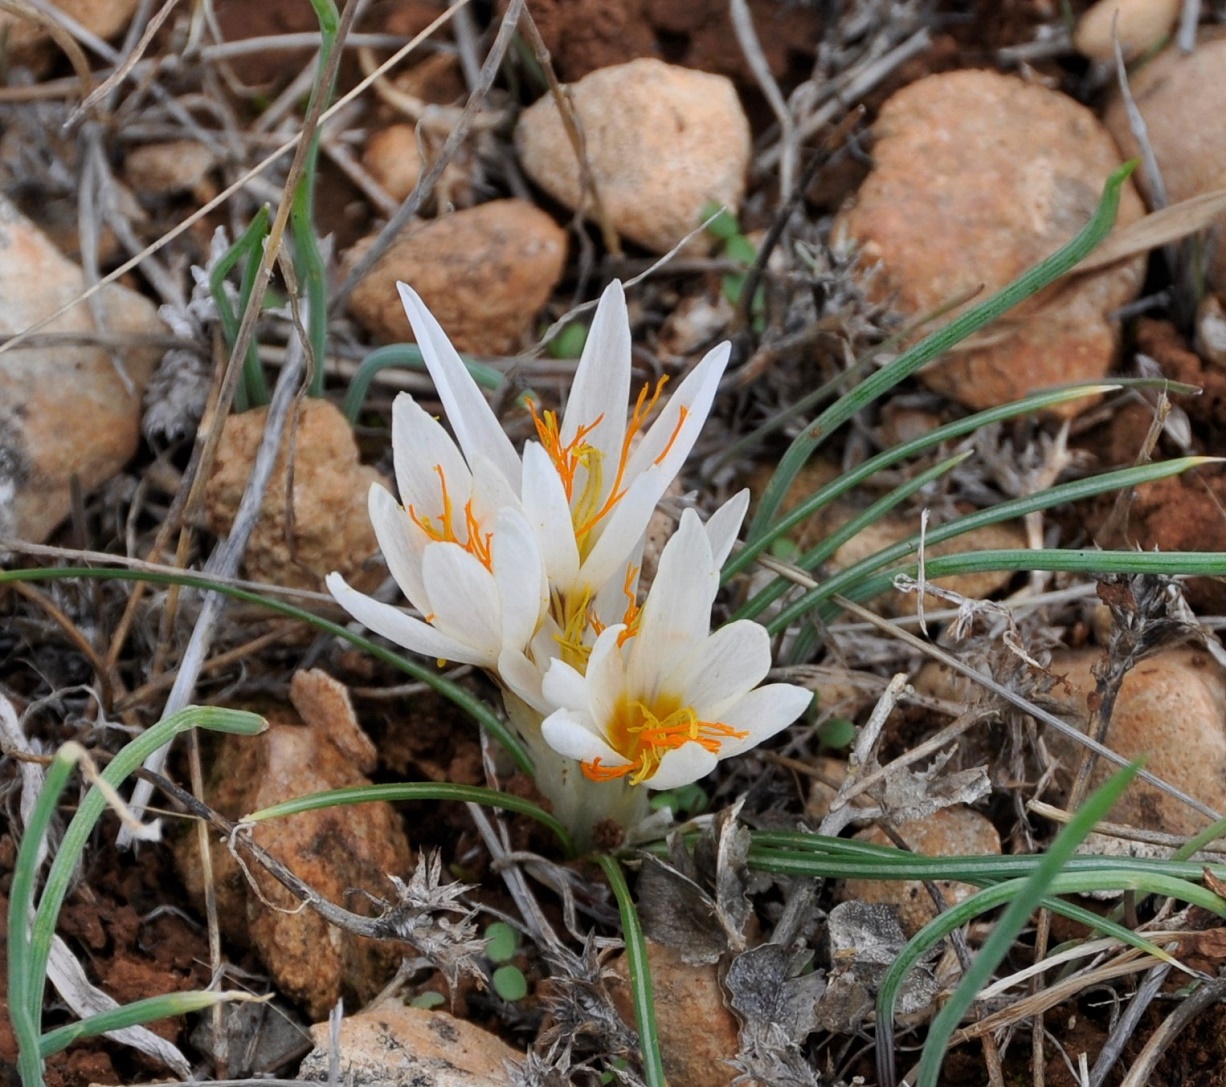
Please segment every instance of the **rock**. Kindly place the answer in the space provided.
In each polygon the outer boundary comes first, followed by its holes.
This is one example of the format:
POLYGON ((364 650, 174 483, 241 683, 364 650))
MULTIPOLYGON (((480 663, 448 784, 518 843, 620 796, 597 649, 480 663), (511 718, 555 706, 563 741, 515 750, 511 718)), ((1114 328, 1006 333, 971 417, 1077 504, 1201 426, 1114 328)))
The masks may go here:
POLYGON ((1080 16, 1073 38, 1074 45, 1081 54, 1092 60, 1110 62, 1114 59, 1113 33, 1118 36, 1121 51, 1126 61, 1134 59, 1158 44, 1172 31, 1182 5, 1181 0, 1100 0, 1080 16))
MULTIPOLYGON (((16 347, 0 356, 0 535, 42 543, 70 512, 72 480, 87 494, 117 473, 137 450, 143 391, 161 351, 154 346, 117 347, 115 357, 98 346, 66 343, 43 347, 16 347)), ((19 333, 78 297, 84 290, 83 273, 54 247, 48 239, 5 198, 0 195, 0 335, 19 333)), ((98 296, 106 332, 120 337, 167 333, 151 302, 123 286, 109 285, 98 296)), ((90 333, 96 329, 88 304, 83 302, 41 330, 48 333, 90 333)))
MULTIPOLYGON (((922 819, 900 824, 897 829, 902 838, 915 852, 933 856, 1001 854, 1001 843, 997 831, 988 819, 971 808, 953 806, 941 809, 922 819)), ((853 879, 844 881, 838 894, 840 900, 895 906, 903 929, 909 938, 938 913, 922 881, 905 881, 853 879)), ((978 889, 970 885, 949 881, 935 881, 948 906, 958 905, 978 889)), ((880 845, 893 844, 887 835, 876 826, 855 834, 857 840, 880 845)))
MULTIPOLYGON (((1147 770, 1210 806, 1222 806, 1222 783, 1226 778, 1226 671, 1201 649, 1181 648, 1159 652, 1141 661, 1124 677, 1107 736, 1106 745, 1129 759, 1145 754, 1147 770)), ((1177 835, 1191 835, 1206 826, 1206 818, 1146 783, 1133 782, 1108 817, 1110 821, 1177 835)), ((1065 719, 1083 728, 1088 717, 1087 700, 1097 687, 1091 668, 1102 659, 1102 650, 1088 649, 1054 653, 1048 670, 1059 679, 1050 694, 1066 703, 1065 719)), ((1070 740, 1045 729, 1044 741, 1067 769, 1064 775, 1066 788, 1080 760, 1080 747, 1070 740)), ((1090 784, 1099 785, 1118 768, 1099 758, 1090 784)))
MULTIPOLYGON (((340 1081, 352 1087, 504 1087, 510 1081, 510 1071, 524 1060, 524 1054, 511 1048, 499 1038, 468 1021, 456 1018, 443 1011, 415 1008, 388 1001, 373 1010, 342 1019, 340 1027, 340 1081)), ((329 1024, 325 1022, 311 1028, 316 1048, 305 1058, 297 1078, 305 1082, 330 1082, 329 1024)))
MULTIPOLYGON (((49 67, 59 48, 43 25, 30 18, 24 18, 7 14, 0 15, 0 35, 5 36, 9 64, 27 64, 39 73, 49 67)), ((140 0, 53 0, 52 6, 100 38, 110 39, 126 27, 140 0)))
MULTIPOLYGON (((287 539, 290 515, 287 503, 287 455, 294 426, 287 424, 276 466, 265 494, 260 518, 252 534, 243 559, 248 578, 284 586, 319 590, 326 575, 334 569, 370 589, 380 580, 382 569, 366 565, 379 550, 367 509, 367 496, 371 482, 387 483, 375 468, 359 464, 357 445, 348 422, 336 407, 323 399, 305 399, 298 409, 292 489, 292 537, 287 539)), ((205 491, 205 522, 210 531, 221 536, 231 529, 266 423, 266 407, 227 417, 211 475, 205 491)))
MULTIPOLYGON (((364 775, 375 767, 375 749, 357 724, 345 688, 320 671, 297 672, 290 687, 295 713, 282 706, 263 710, 271 727, 259 737, 224 736, 212 761, 213 778, 206 786, 206 802, 232 820, 285 800, 325 790, 370 784, 364 775)), ((315 912, 304 908, 269 874, 249 861, 243 869, 225 847, 212 850, 220 921, 229 938, 255 949, 281 991, 305 1005, 313 1018, 324 1017, 342 994, 365 1001, 374 997, 400 961, 404 946, 355 936, 330 926, 315 912), (258 895, 249 887, 249 877, 257 882, 258 895)), ((388 803, 369 803, 311 811, 259 824, 252 830, 253 840, 325 898, 355 912, 371 914, 373 901, 393 897, 389 874, 407 879, 412 855, 398 815, 388 803)), ((198 902, 203 892, 195 833, 182 837, 175 853, 189 891, 198 902)))
POLYGON ((362 164, 389 196, 401 202, 415 189, 422 170, 421 155, 414 125, 394 124, 373 133, 368 139, 362 154, 362 164))
MULTIPOLYGON (((1149 140, 1160 169, 1169 202, 1177 202, 1226 186, 1226 36, 1204 37, 1188 56, 1170 48, 1135 72, 1129 85, 1147 128, 1149 140)), ((1130 130, 1124 105, 1117 95, 1105 110, 1104 121, 1127 157, 1137 155, 1137 144, 1130 130)), ((1226 246, 1221 238, 1226 222, 1225 213, 1214 222, 1219 239, 1208 269, 1211 283, 1218 289, 1226 288, 1226 246)), ((1143 191, 1147 188, 1142 170, 1135 175, 1143 191)))
MULTIPOLYGON (((640 59, 593 72, 568 88, 582 128, 592 176, 614 230, 651 251, 665 253, 700 225, 704 207, 712 202, 736 209, 743 193, 751 149, 749 125, 731 82, 723 77, 671 66, 655 59, 640 59)), ((547 95, 523 112, 515 132, 515 145, 525 171, 541 187, 572 210, 582 208, 590 219, 593 213, 583 188, 575 153, 553 99, 547 95)))
MULTIPOLYGON (((875 130, 874 168, 836 225, 840 244, 857 243, 864 265, 882 265, 869 290, 911 319, 930 312, 982 287, 982 292, 956 313, 1010 282, 1072 238, 1092 215, 1108 174, 1122 162, 1113 141, 1089 110, 1058 92, 988 71, 965 70, 925 77, 892 96, 882 108, 875 130)), ((1010 312, 971 343, 965 343, 920 373, 923 383, 971 408, 981 409, 1010 401, 1044 386, 1102 378, 1111 366, 1119 337, 1109 315, 1138 293, 1146 258, 1139 256, 1096 273, 1066 280, 1010 312)), ((1128 182, 1121 195, 1118 223, 1126 225, 1142 216, 1142 204, 1128 182)), ((1093 404, 1088 397, 1057 411, 1070 415, 1093 404)))
MULTIPOLYGON (((736 1018, 725 1005, 717 965, 690 966, 684 962, 678 952, 654 940, 646 939, 664 1070, 670 1087, 714 1087, 731 1083, 737 1072, 728 1062, 738 1056, 739 1030, 736 1018)), ((610 996, 627 1025, 635 1022, 628 977, 628 966, 623 956, 609 966, 616 978, 610 981, 610 996)))
POLYGON ((131 149, 125 158, 124 167, 128 182, 135 191, 148 196, 166 196, 186 192, 195 193, 212 191, 208 176, 215 163, 214 153, 204 144, 194 139, 180 139, 162 143, 141 145, 131 149))
MULTIPOLYGON (((400 279, 415 288, 458 350, 487 355, 513 354, 521 348, 536 315, 549 298, 562 273, 566 252, 566 235, 548 215, 523 200, 509 199, 494 201, 433 220, 411 224, 351 294, 350 307, 356 319, 378 337, 391 342, 404 342, 412 336, 395 286, 400 279)), ((358 243, 350 253, 349 263, 356 261, 369 245, 369 240, 358 243)))

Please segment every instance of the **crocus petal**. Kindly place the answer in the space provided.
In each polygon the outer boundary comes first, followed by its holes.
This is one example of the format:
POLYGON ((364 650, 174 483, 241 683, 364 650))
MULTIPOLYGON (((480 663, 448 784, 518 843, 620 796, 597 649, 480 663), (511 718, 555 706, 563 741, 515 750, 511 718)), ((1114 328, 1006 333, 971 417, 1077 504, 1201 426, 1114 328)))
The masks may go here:
POLYGON ((394 579, 407 599, 420 611, 427 614, 432 607, 421 574, 421 562, 423 546, 414 546, 414 539, 424 540, 424 534, 412 524, 406 512, 389 492, 379 484, 372 483, 368 496, 368 509, 371 522, 382 553, 394 579))
POLYGON ((630 642, 630 654, 627 672, 629 689, 645 700, 654 700, 664 682, 670 685, 674 671, 694 647, 704 642, 709 633, 711 609, 718 587, 718 572, 712 565, 709 544, 700 520, 694 510, 685 510, 677 531, 664 546, 654 581, 641 611, 638 634, 630 642))
POLYGON ((542 690, 542 679, 539 669, 522 651, 508 648, 502 650, 496 663, 496 669, 498 677, 507 689, 542 716, 549 715, 557 706, 544 697, 542 690))
POLYGON ((583 718, 570 710, 560 709, 550 714, 543 722, 541 728, 542 736, 552 749, 564 756, 582 762, 591 762, 599 759, 604 766, 617 766, 626 765, 628 761, 585 725, 583 718))
POLYGON ((583 715, 588 712, 588 697, 587 686, 583 675, 574 668, 559 659, 554 659, 550 663, 541 683, 542 695, 556 708, 567 709, 583 715))
POLYGON ((569 504, 562 481, 544 448, 535 441, 525 444, 523 463, 523 508, 536 535, 552 588, 565 592, 573 587, 579 572, 579 550, 575 539, 569 504))
POLYGON ((355 619, 372 631, 405 648, 431 658, 484 667, 494 664, 493 658, 477 649, 447 636, 430 625, 391 606, 378 601, 351 588, 339 573, 334 572, 326 578, 326 586, 339 604, 355 619))
POLYGON ((499 514, 492 537, 491 552, 494 579, 500 603, 501 619, 501 641, 504 646, 523 651, 528 645, 548 602, 545 585, 543 565, 534 534, 523 515, 515 508, 506 508, 499 514))
POLYGON ((692 741, 664 754, 655 773, 642 783, 651 790, 662 790, 678 788, 703 778, 716 767, 719 757, 692 741))
POLYGON ((730 358, 731 344, 724 343, 711 350, 678 387, 630 457, 626 477, 632 478, 654 463, 665 472, 669 481, 675 478, 694 445, 708 415, 721 378, 730 358), (680 421, 683 406, 686 410, 684 421, 680 421))
MULTIPOLYGON (((630 391, 632 351, 629 321, 622 284, 614 279, 605 289, 600 300, 582 352, 560 429, 563 446, 572 442, 581 427, 588 427, 600 420, 588 433, 585 440, 604 454, 606 489, 612 482, 611 466, 617 464, 625 433, 627 405, 630 391)), ((576 484, 581 490, 583 479, 576 484)))
POLYGON ((603 734, 614 718, 619 698, 624 698, 627 690, 626 677, 622 649, 618 644, 619 637, 625 628, 621 623, 606 628, 597 638, 589 657, 585 674, 589 712, 603 734))
POLYGON ((422 573, 433 612, 431 623, 443 633, 473 647, 490 666, 495 662, 502 647, 500 605, 494 577, 475 557, 457 545, 449 543, 432 543, 423 552, 422 573))
POLYGON ((722 723, 748 734, 743 740, 728 740, 721 749, 720 758, 726 758, 753 747, 779 732, 800 717, 812 701, 813 693, 804 687, 785 683, 776 683, 763 686, 750 692, 720 717, 722 723))
MULTIPOLYGON (((492 523, 500 511, 506 508, 519 508, 521 504, 517 492, 512 490, 501 470, 485 456, 479 454, 471 460, 472 477, 471 494, 473 513, 481 524, 492 523)), ((456 530, 462 537, 465 531, 461 528, 456 530)), ((462 518, 464 510, 457 510, 458 515, 462 518)))
POLYGON ((730 553, 739 533, 750 502, 750 490, 746 488, 739 492, 717 509, 706 522, 705 527, 711 548, 713 564, 718 570, 722 568, 730 553))
POLYGON ((394 466, 401 500, 405 507, 414 507, 419 517, 437 519, 443 511, 442 488, 444 479, 454 505, 459 496, 460 515, 471 486, 471 472, 455 442, 439 422, 417 404, 410 395, 402 393, 394 400, 392 434, 394 466))
POLYGON ((684 701, 692 706, 701 720, 720 721, 725 711, 735 704, 765 678, 771 666, 770 638, 763 626, 748 620, 740 620, 722 627, 695 647, 673 672, 671 680, 677 689, 685 692, 684 701))
POLYGON ((398 283, 399 293, 414 334, 460 446, 470 463, 477 454, 485 455, 501 470, 512 487, 518 492, 520 481, 520 461, 508 436, 441 327, 412 288, 403 283, 398 283))

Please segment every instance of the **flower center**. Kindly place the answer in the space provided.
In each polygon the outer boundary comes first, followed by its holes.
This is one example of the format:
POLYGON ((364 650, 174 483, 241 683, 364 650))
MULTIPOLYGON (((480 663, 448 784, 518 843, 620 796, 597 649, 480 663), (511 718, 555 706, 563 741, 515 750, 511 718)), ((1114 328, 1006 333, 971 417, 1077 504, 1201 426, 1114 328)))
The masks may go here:
MULTIPOLYGON (((553 637, 561 648, 563 661, 585 675, 594 640, 603 632, 607 624, 601 621, 591 603, 592 595, 590 587, 585 587, 574 594, 552 593, 550 610, 561 631, 553 637), (593 638, 586 637, 590 629, 593 638)), ((639 632, 641 608, 637 601, 635 586, 639 568, 628 563, 623 589, 627 602, 621 621, 625 629, 619 633, 617 641, 619 648, 639 632)))
POLYGON ((604 767, 599 758, 581 764, 584 775, 593 781, 605 781, 628 776, 632 785, 638 785, 654 776, 665 754, 689 743, 697 743, 712 754, 718 754, 727 739, 745 739, 749 732, 734 729, 721 722, 700 721, 692 706, 682 706, 680 697, 666 694, 657 697, 651 705, 623 697, 617 701, 606 735, 610 746, 629 761, 624 765, 604 767))
POLYGON ((419 515, 411 504, 407 511, 411 521, 433 541, 457 544, 480 561, 487 570, 492 572, 491 532, 482 533, 480 523, 474 512, 471 498, 464 504, 464 523, 466 538, 460 541, 454 526, 454 506, 441 465, 434 465, 435 470, 439 477, 441 490, 442 512, 437 518, 419 515))

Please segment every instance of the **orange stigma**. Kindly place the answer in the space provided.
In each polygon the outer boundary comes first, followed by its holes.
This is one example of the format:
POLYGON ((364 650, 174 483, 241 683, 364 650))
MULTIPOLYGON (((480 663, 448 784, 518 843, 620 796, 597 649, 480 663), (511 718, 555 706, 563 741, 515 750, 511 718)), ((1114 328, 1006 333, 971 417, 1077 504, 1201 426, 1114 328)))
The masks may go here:
POLYGON ((454 504, 449 493, 442 465, 434 465, 440 480, 442 503, 442 513, 436 518, 420 516, 411 504, 407 510, 410 520, 433 541, 455 543, 479 560, 488 571, 492 572, 492 533, 482 533, 480 524, 474 512, 471 498, 466 502, 464 508, 466 540, 459 540, 453 525, 454 504))

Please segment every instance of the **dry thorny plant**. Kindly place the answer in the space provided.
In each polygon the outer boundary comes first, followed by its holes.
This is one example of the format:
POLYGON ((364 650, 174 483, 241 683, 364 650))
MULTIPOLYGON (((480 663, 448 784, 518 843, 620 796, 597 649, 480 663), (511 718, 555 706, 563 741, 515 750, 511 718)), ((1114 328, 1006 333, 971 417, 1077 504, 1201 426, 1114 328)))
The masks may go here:
MULTIPOLYGON (((224 44, 212 29, 186 53, 173 35, 163 57, 137 50, 149 3, 120 49, 82 40, 115 77, 85 111, 76 78, 0 88, 0 170, 5 191, 19 205, 53 210, 92 287, 137 268, 171 329, 161 370, 150 387, 144 430, 156 457, 80 504, 77 537, 127 558, 236 571, 240 552, 208 554, 208 541, 189 530, 188 490, 209 435, 196 433, 213 379, 226 362, 206 273, 264 200, 281 201, 291 160, 268 153, 301 133, 296 106, 307 84, 294 80, 251 122, 237 106, 255 92, 240 78, 243 49, 280 50, 278 38, 224 44), (222 229, 163 231, 182 206, 141 207, 111 172, 128 144, 182 137, 208 147, 222 191, 195 193, 191 222, 218 211, 222 229)), ((796 774, 807 774, 819 747, 820 718, 770 753, 729 767, 712 800, 723 808, 689 850, 676 839, 667 859, 643 857, 638 887, 646 930, 693 962, 724 962, 724 983, 742 1024, 738 1070, 749 1080, 798 1085, 822 1082, 804 1048, 816 1030, 834 1031, 820 1047, 828 1074, 837 1081, 862 1057, 874 986, 904 940, 896 922, 878 911, 829 906, 813 883, 750 874, 745 828, 795 825, 796 774)), ((801 202, 813 141, 835 128, 840 138, 817 153, 819 163, 858 153, 859 119, 847 109, 929 45, 932 3, 860 0, 829 21, 811 74, 785 98, 765 67, 743 1, 732 0, 737 38, 776 121, 759 140, 746 216, 771 225, 743 296, 745 308, 762 285, 765 317, 756 332, 747 307, 740 313, 739 364, 727 381, 737 392, 697 453, 721 491, 730 491, 752 473, 756 450, 735 444, 744 433, 779 416, 802 392, 839 377, 898 328, 886 310, 866 299, 864 275, 829 245, 830 220, 808 221, 801 202)), ((1045 791, 1054 769, 1024 705, 1046 704, 1045 654, 1084 602, 1086 589, 1062 590, 1039 578, 1009 607, 956 598, 927 615, 966 664, 1013 694, 938 700, 881 677, 914 670, 931 647, 899 635, 909 626, 851 619, 825 629, 826 667, 876 702, 821 831, 877 822, 898 838, 898 824, 939 807, 982 797, 993 785, 1012 799, 1021 850, 1039 846, 1026 805, 1045 791), (880 747, 888 713, 901 705, 946 714, 952 723, 917 748, 886 753, 880 747)), ((0 638, 0 650, 41 677, 24 722, 57 740, 137 727, 152 715, 175 675, 216 699, 284 689, 299 658, 297 624, 263 625, 247 611, 214 615, 189 667, 178 645, 208 609, 191 594, 147 593, 137 608, 111 584, 54 584, 43 593, 27 592, 0 638), (236 666, 257 643, 265 656, 236 666)), ((323 152, 394 224, 424 205, 453 162, 466 161, 440 202, 504 190, 529 195, 509 155, 506 128, 511 102, 479 65, 493 38, 457 13, 452 45, 469 80, 471 109, 429 112, 397 98, 371 64, 371 47, 396 48, 404 43, 353 36, 371 87, 338 103, 324 129, 323 152), (354 161, 376 99, 421 123, 434 167, 410 199, 398 207, 354 161)), ((631 1084, 636 1040, 610 1002, 604 981, 615 939, 594 937, 590 923, 609 929, 613 916, 604 895, 572 871, 541 857, 511 854, 499 821, 480 815, 478 824, 547 976, 537 1045, 517 1075, 524 1085, 598 1079, 612 1057, 632 1062, 615 1073, 631 1084), (541 894, 562 904, 565 936, 550 921, 541 894)), ((481 969, 472 918, 491 907, 441 879, 439 857, 425 859, 375 921, 334 908, 232 829, 232 842, 335 923, 407 941, 449 978, 481 969)), ((1064 442, 1032 426, 982 431, 974 439, 979 454, 919 496, 935 514, 1024 494, 1077 467, 1064 442)), ((1188 632, 1175 587, 1150 578, 1099 585, 1114 620, 1108 653, 1099 671, 1098 738, 1104 738, 1122 678, 1146 653, 1188 632)), ((643 276, 642 309, 662 322, 693 275, 720 268, 718 262, 597 261, 589 238, 582 231, 573 298, 587 297, 595 275, 643 276)), ((298 332, 290 309, 273 307, 260 317, 257 340, 266 363, 282 365, 298 332)), ((330 326, 329 374, 344 379, 367 348, 338 307, 330 326)), ((951 973, 935 960, 916 972, 901 1010, 921 1010, 951 973)), ((560 370, 546 357, 531 355, 494 362, 523 385, 555 380, 560 370)), ((859 419, 841 454, 850 464, 880 446, 879 418, 859 419)), ((1011 1025, 1043 1011, 1014 994, 996 998, 1011 1025)), ((379 396, 399 385, 427 391, 418 379, 384 373, 379 396)), ((1104 975, 1086 968, 1062 994, 1066 1000, 1104 975)), ((166 783, 186 807, 220 826, 220 817, 166 783)), ((917 461, 876 481, 885 489, 926 466, 917 461)), ((1079 768, 1070 809, 1093 767, 1088 756, 1079 768)), ((1026 528, 1037 544, 1053 530, 1033 519, 1026 528)))

